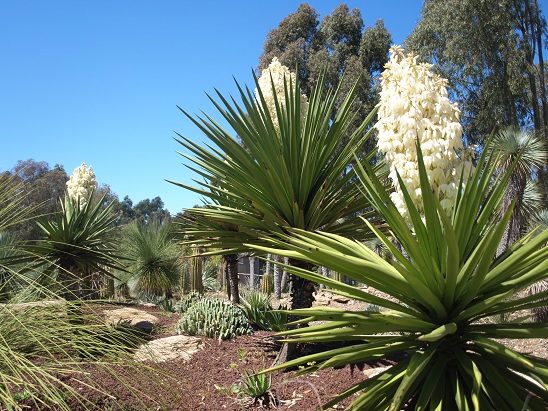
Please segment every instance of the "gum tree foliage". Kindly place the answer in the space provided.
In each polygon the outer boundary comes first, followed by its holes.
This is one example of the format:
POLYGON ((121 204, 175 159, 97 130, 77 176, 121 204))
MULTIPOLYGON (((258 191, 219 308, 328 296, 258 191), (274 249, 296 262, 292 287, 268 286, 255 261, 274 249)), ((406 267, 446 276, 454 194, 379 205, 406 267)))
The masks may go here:
POLYGON ((356 8, 350 11, 346 4, 342 4, 320 22, 318 13, 308 3, 302 3, 295 12, 289 15, 281 21, 277 28, 270 31, 267 35, 259 61, 259 70, 265 69, 275 56, 292 71, 298 70, 302 92, 308 96, 328 64, 325 87, 337 87, 341 81, 342 101, 361 75, 361 80, 356 91, 357 97, 353 108, 357 114, 354 120, 354 128, 360 124, 378 101, 377 83, 376 79, 388 57, 388 52, 392 39, 382 20, 377 20, 375 26, 364 29, 364 25, 360 10, 356 8))
MULTIPOLYGON (((47 162, 30 159, 18 161, 13 168, 0 174, 0 179, 8 181, 10 185, 19 187, 15 194, 22 197, 21 201, 16 204, 21 209, 33 209, 33 213, 37 215, 53 214, 58 208, 58 198, 63 196, 65 189, 65 185, 68 177, 62 165, 56 164, 52 169, 47 162)), ((9 228, 10 233, 20 239, 33 240, 40 238, 41 232, 35 224, 27 220, 23 220, 9 228)))
POLYGON ((449 80, 452 100, 457 101, 462 111, 462 122, 469 140, 481 143, 483 138, 494 129, 509 126, 533 128, 543 132, 548 122, 543 66, 534 63, 542 58, 543 44, 546 40, 546 21, 536 0, 426 0, 418 24, 405 42, 405 48, 420 55, 422 60, 434 62, 441 76, 449 80))

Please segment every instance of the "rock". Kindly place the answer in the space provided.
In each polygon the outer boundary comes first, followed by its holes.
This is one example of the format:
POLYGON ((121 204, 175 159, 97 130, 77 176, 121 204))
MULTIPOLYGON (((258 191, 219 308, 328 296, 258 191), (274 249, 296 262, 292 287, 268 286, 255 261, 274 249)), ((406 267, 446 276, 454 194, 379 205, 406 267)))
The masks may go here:
POLYGON ((330 303, 332 296, 332 294, 328 293, 321 291, 323 292, 317 292, 315 296, 314 306, 328 306, 330 303))
POLYGON ((154 308, 157 306, 153 303, 146 302, 145 303, 141 303, 138 305, 148 308, 154 308))
POLYGON ((150 334, 154 327, 159 321, 157 317, 142 310, 127 307, 114 310, 104 310, 106 322, 116 325, 115 324, 122 322, 127 322, 133 327, 144 333, 150 334))
POLYGON ((374 368, 366 369, 363 371, 364 375, 368 378, 371 378, 385 371, 391 367, 389 366, 385 367, 378 367, 374 368))
POLYGON ((139 361, 143 361, 164 362, 179 359, 189 360, 194 353, 203 348, 201 339, 198 337, 182 335, 168 337, 154 340, 141 346, 135 353, 135 359, 139 361))
POLYGON ((351 300, 347 297, 346 297, 338 295, 333 295, 332 300, 339 303, 344 304, 346 304, 351 300))

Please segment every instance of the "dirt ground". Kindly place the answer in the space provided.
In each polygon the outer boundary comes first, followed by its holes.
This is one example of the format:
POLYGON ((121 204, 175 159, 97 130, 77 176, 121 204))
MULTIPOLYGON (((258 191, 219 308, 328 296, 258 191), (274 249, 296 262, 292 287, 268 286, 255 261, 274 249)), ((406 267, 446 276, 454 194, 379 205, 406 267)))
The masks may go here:
MULTIPOLYGON (((270 409, 308 411, 317 410, 334 395, 367 378, 367 373, 374 369, 394 364, 397 359, 374 361, 336 369, 321 370, 317 373, 296 377, 296 371, 280 371, 272 374, 272 393, 269 404, 263 401, 254 402, 236 391, 246 373, 267 368, 273 364, 280 346, 271 332, 258 331, 248 336, 242 336, 226 341, 202 337, 201 349, 187 361, 179 359, 138 368, 118 369, 116 375, 100 370, 92 363, 86 369, 94 382, 103 387, 103 391, 96 390, 67 378, 67 383, 74 386, 100 410, 140 411, 213 410, 249 410, 270 409), (133 392, 122 384, 120 378, 141 389, 139 393, 133 392)), ((138 308, 159 318, 150 339, 156 339, 176 335, 176 325, 180 314, 171 314, 154 307, 139 306, 138 308)), ((545 340, 508 341, 507 345, 520 351, 547 358, 548 347, 545 340)), ((354 301, 335 298, 326 292, 317 294, 317 303, 354 310, 363 310, 363 306, 354 301)), ((75 401, 71 406, 75 411, 90 409, 90 405, 79 404, 75 401)), ((304 347, 309 352, 328 348, 311 345, 304 347)), ((338 405, 338 409, 344 409, 351 399, 338 405)), ((37 409, 29 405, 28 410, 37 409)), ((113 310, 119 307, 110 306, 113 310)))

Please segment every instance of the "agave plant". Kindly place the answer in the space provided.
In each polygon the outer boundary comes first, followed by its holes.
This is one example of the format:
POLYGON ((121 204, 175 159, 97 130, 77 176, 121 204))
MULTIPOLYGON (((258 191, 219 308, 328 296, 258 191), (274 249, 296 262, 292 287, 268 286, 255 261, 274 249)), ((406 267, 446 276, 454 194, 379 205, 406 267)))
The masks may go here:
MULTIPOLYGON (((515 242, 503 255, 494 258, 512 211, 511 205, 500 219, 499 208, 515 163, 503 174, 496 174, 497 159, 484 153, 464 186, 462 181, 452 214, 448 216, 431 190, 421 153, 418 146, 420 183, 423 188, 422 215, 404 188, 405 201, 415 230, 410 229, 379 180, 368 166, 358 168, 362 191, 390 226, 391 234, 401 245, 404 252, 395 247, 389 238, 368 221, 363 221, 392 252, 392 261, 387 261, 362 243, 335 234, 289 229, 287 237, 276 241, 277 253, 331 268, 359 282, 376 288, 391 297, 384 298, 322 276, 312 271, 287 266, 295 274, 331 287, 333 292, 381 307, 379 311, 352 312, 328 307, 318 307, 291 311, 302 318, 300 322, 322 321, 319 325, 295 329, 280 333, 289 342, 352 341, 353 345, 306 356, 269 369, 264 372, 315 362, 306 372, 399 354, 397 363, 383 372, 351 387, 326 404, 326 408, 349 396, 356 395, 348 409, 397 411, 402 409, 431 410, 545 410, 548 402, 548 360, 516 352, 501 343, 504 338, 548 338, 548 323, 494 323, 486 318, 539 306, 548 295, 548 290, 535 295, 510 298, 530 285, 548 277, 548 231, 526 236, 515 242)), ((274 252, 273 248, 256 246, 259 251, 274 252)))

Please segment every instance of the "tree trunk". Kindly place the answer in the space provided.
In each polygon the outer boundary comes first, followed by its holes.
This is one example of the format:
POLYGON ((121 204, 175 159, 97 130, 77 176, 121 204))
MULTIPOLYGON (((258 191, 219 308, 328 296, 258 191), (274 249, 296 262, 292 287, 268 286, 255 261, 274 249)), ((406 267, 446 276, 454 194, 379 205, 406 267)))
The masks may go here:
POLYGON ((228 254, 223 257, 226 273, 227 283, 227 289, 229 293, 229 297, 230 301, 234 304, 239 304, 239 287, 238 264, 238 254, 228 254))
MULTIPOLYGON (((283 293, 287 286, 288 277, 288 273, 287 270, 284 269, 282 272, 281 285, 281 292, 283 293)), ((284 257, 284 264, 288 265, 289 263, 289 259, 286 257, 284 257)))
MULTIPOLYGON (((290 308, 292 310, 302 308, 310 308, 315 299, 313 294, 315 290, 315 283, 292 274, 290 274, 290 297, 291 301, 290 308)), ((275 363, 276 365, 281 364, 299 357, 301 353, 302 347, 300 344, 290 343, 284 343, 276 359, 275 363)), ((313 269, 312 264, 293 259, 289 259, 289 265, 309 270, 313 269)), ((295 316, 290 315, 288 319, 290 322, 300 318, 295 316)), ((306 324, 301 324, 293 327, 299 328, 307 326, 306 324)))
POLYGON ((255 290, 255 257, 249 256, 249 271, 250 269, 249 278, 249 288, 252 292, 253 291, 255 290))
MULTIPOLYGON (((281 268, 278 264, 274 264, 273 273, 274 290, 274 294, 276 299, 281 299, 281 277, 280 268, 281 268)), ((274 256, 275 261, 279 261, 280 260, 280 256, 275 255, 277 256, 274 256)))
POLYGON ((534 1, 535 9, 535 14, 534 18, 535 22, 535 32, 538 55, 540 93, 540 97, 542 108, 542 131, 547 142, 548 140, 548 103, 546 93, 545 75, 544 68, 543 52, 542 29, 540 19, 540 12, 537 0, 534 1))

